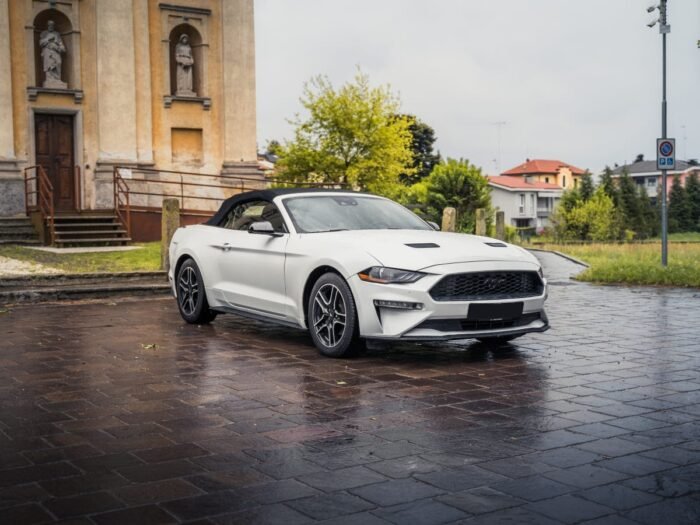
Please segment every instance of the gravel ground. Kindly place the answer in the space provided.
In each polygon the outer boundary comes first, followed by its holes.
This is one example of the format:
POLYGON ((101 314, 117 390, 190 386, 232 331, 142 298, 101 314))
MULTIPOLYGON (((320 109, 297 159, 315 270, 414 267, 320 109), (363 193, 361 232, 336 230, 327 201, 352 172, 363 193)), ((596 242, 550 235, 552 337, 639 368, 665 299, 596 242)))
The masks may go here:
POLYGON ((39 275, 44 274, 53 274, 62 273, 62 271, 58 269, 34 263, 27 262, 1 256, 0 257, 0 277, 31 274, 39 275))

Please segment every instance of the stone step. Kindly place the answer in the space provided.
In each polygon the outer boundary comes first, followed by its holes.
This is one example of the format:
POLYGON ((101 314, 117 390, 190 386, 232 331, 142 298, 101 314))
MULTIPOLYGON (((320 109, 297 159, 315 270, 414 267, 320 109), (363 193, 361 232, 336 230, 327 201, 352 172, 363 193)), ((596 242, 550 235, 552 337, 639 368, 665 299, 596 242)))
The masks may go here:
POLYGON ((62 236, 69 236, 73 235, 80 236, 89 235, 98 236, 126 236, 127 231, 122 229, 114 230, 60 230, 56 229, 56 234, 62 236))
POLYGON ((118 227, 122 226, 120 222, 59 222, 54 224, 56 229, 87 228, 99 228, 118 227))
MULTIPOLYGON (((67 222, 74 221, 72 222, 89 221, 106 221, 104 220, 115 221, 119 219, 113 214, 85 214, 83 215, 55 215, 53 218, 55 222, 67 222)), ((47 217, 47 221, 48 219, 51 217, 47 217)))
POLYGON ((4 246, 5 245, 39 245, 42 243, 37 239, 26 238, 24 239, 6 239, 0 238, 0 245, 4 246))
POLYGON ((106 237, 101 237, 99 238, 56 238, 54 243, 58 245, 75 244, 89 245, 108 244, 113 244, 117 243, 122 244, 132 241, 130 237, 114 237, 110 238, 106 237))
POLYGON ((31 226, 5 227, 0 224, 0 237, 3 237, 7 235, 25 235, 36 236, 37 234, 36 230, 31 226))

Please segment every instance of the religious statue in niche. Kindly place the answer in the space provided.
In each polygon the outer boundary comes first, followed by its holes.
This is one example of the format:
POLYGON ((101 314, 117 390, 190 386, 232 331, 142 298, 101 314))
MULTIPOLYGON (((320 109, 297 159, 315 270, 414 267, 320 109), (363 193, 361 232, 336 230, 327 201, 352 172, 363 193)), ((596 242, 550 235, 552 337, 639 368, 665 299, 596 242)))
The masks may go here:
POLYGON ((177 65, 176 78, 176 96, 194 97, 198 95, 193 89, 193 71, 194 61, 192 53, 192 48, 189 42, 189 38, 187 34, 182 34, 179 38, 178 42, 175 48, 175 60, 177 65))
POLYGON ((66 48, 59 32, 55 30, 55 23, 50 19, 47 24, 47 29, 41 32, 39 40, 39 44, 41 49, 42 65, 45 76, 43 84, 44 88, 56 88, 63 89, 67 88, 67 84, 61 80, 62 58, 62 54, 66 54, 66 48))

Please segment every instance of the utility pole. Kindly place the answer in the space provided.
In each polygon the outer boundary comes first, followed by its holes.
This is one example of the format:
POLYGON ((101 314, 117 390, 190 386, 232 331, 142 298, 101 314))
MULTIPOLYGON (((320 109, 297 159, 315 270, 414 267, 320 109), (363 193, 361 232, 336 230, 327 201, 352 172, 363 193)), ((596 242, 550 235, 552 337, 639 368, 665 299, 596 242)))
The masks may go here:
POLYGON ((498 121, 491 124, 497 127, 497 158, 496 167, 497 175, 500 175, 501 165, 501 137, 502 127, 508 123, 504 121, 498 121))
MULTIPOLYGON (((648 24, 648 27, 654 27, 658 22, 660 34, 662 35, 662 132, 661 139, 667 139, 667 91, 666 87, 667 53, 667 34, 669 34, 671 29, 667 22, 667 0, 660 0, 660 4, 651 6, 646 10, 650 13, 657 9, 659 10, 659 18, 648 24)), ((662 218, 662 249, 661 260, 663 266, 666 267, 668 263, 668 231, 667 196, 667 169, 661 169, 662 181, 662 206, 661 210, 662 218)))

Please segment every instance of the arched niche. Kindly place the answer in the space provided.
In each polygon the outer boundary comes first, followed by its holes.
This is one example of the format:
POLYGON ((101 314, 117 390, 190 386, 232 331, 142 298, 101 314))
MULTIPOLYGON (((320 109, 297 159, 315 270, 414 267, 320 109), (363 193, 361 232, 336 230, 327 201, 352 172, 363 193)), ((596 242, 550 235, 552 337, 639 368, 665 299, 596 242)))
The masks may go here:
POLYGON ((177 95, 177 75, 176 48, 182 36, 187 35, 192 50, 193 66, 193 90, 197 97, 204 97, 204 63, 205 59, 203 51, 204 47, 202 37, 198 30, 190 24, 183 23, 176 26, 170 31, 169 38, 170 88, 170 94, 174 96, 177 95))
POLYGON ((66 89, 79 89, 79 75, 77 63, 79 49, 74 29, 68 17, 59 10, 51 8, 38 13, 33 21, 35 80, 34 84, 38 87, 44 86, 45 76, 43 65, 42 49, 40 45, 41 33, 48 29, 49 21, 53 22, 55 31, 59 33, 65 49, 65 53, 61 54, 61 80, 67 84, 66 89))

